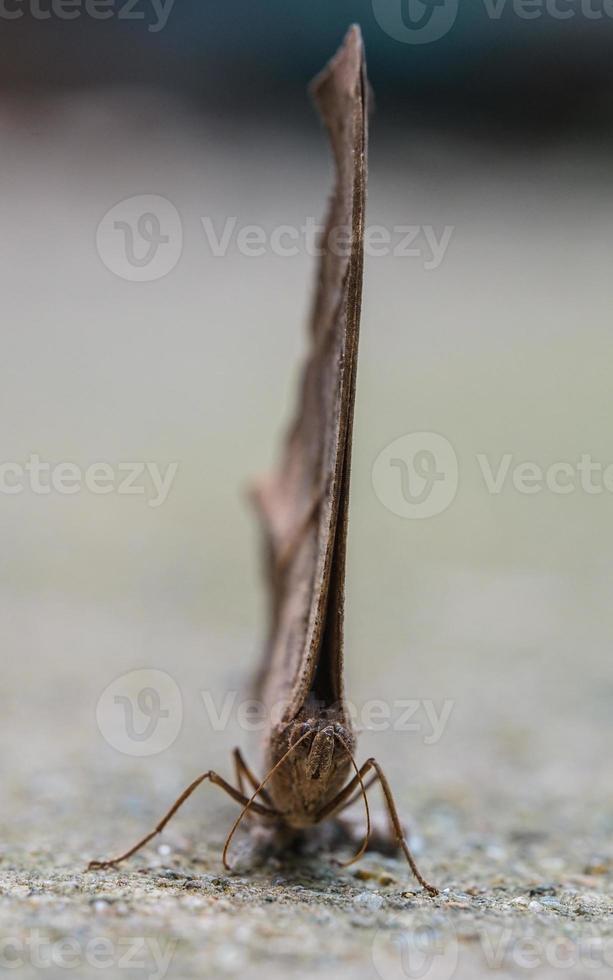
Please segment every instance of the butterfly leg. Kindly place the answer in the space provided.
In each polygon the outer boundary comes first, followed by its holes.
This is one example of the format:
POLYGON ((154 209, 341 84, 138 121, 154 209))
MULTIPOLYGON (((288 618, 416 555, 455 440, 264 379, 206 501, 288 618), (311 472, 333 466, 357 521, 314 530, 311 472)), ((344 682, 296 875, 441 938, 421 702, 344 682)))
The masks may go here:
MULTIPOLYGON (((394 856, 399 852, 400 846, 397 840, 393 823, 388 809, 386 806, 384 817, 386 827, 375 815, 372 821, 372 831, 368 849, 377 851, 385 855, 394 856)), ((342 803, 334 815, 343 813, 347 809, 360 800, 363 794, 360 789, 354 796, 342 803)), ((355 836, 357 831, 357 819, 348 818, 344 821, 339 821, 340 825, 346 827, 346 833, 350 836, 355 836)), ((379 779, 375 773, 365 784, 366 792, 379 779)), ((406 825, 403 824, 403 837, 407 837, 406 825)))
MULTIPOLYGON (((101 870, 116 866, 133 855, 159 834, 182 805, 203 782, 208 780, 221 788, 237 802, 243 806, 249 802, 247 797, 216 773, 212 771, 207 771, 191 783, 178 798, 167 813, 157 825, 154 830, 144 837, 130 849, 117 857, 103 861, 92 861, 88 866, 88 870, 101 870)), ((264 816, 275 816, 276 812, 274 810, 256 803, 252 803, 252 810, 264 816)))
POLYGON ((245 760, 238 746, 233 752, 233 756, 235 768, 237 784, 241 793, 244 793, 243 776, 247 779, 253 790, 258 790, 260 796, 266 805, 274 809, 272 800, 268 792, 264 789, 260 788, 260 780, 257 779, 245 760))
MULTIPOLYGON (((432 895, 437 895, 439 892, 437 888, 426 881, 421 874, 406 841, 390 786, 386 777, 377 761, 371 757, 364 764, 359 771, 359 775, 362 779, 366 774, 374 770, 376 775, 368 782, 369 787, 376 780, 380 783, 385 799, 395 838, 407 861, 414 876, 421 886, 432 895)), ((338 795, 324 807, 318 814, 318 819, 322 820, 338 812, 358 797, 353 795, 360 784, 360 780, 356 774, 338 795)))
MULTIPOLYGON (((363 797, 360 789, 350 798, 341 803, 334 811, 332 815, 339 813, 348 808, 363 797)), ((375 773, 364 785, 365 792, 379 779, 375 773)))

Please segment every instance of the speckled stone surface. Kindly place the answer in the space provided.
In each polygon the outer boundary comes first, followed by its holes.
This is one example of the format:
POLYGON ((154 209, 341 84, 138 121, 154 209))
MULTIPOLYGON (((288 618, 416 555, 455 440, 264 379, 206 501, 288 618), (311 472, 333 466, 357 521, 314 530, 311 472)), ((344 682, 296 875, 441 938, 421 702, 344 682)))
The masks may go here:
MULTIPOLYGON (((396 731, 386 740, 364 733, 364 751, 379 747, 412 832, 412 842, 422 869, 443 891, 433 900, 419 890, 402 861, 371 852, 350 869, 337 868, 326 850, 252 866, 250 835, 238 834, 233 850, 234 872, 224 871, 220 858, 223 841, 237 810, 210 786, 200 791, 157 841, 116 871, 84 872, 88 860, 127 846, 156 821, 205 760, 229 776, 228 748, 237 741, 254 750, 253 741, 241 731, 210 732, 202 742, 203 719, 186 709, 185 730, 169 751, 140 760, 109 748, 95 722, 96 699, 119 670, 122 653, 102 652, 112 628, 128 639, 131 619, 118 614, 113 624, 98 612, 54 602, 35 610, 43 646, 55 647, 70 618, 76 639, 88 637, 94 656, 84 665, 74 643, 74 657, 39 658, 37 679, 24 700, 25 664, 18 658, 6 667, 3 691, 9 735, 3 749, 7 775, 3 789, 0 883, 1 967, 27 978, 43 976, 186 978, 207 976, 364 978, 384 980, 531 976, 608 977, 613 966, 612 811, 607 800, 608 761, 594 749, 592 767, 573 767, 574 787, 559 777, 557 754, 531 761, 529 744, 506 731, 482 743, 483 731, 496 731, 494 698, 481 714, 455 721, 440 742, 458 753, 458 779, 449 756, 441 774, 429 768, 437 746, 411 743, 412 770, 397 764, 407 750, 407 735, 396 731), (22 707, 36 704, 36 724, 22 707)), ((195 645, 216 646, 220 638, 178 627, 173 669, 179 680, 192 674, 195 645)), ((582 715, 582 737, 600 740, 600 728, 582 715)), ((232 680, 223 664, 213 679, 212 688, 219 692, 232 680)), ((461 673, 448 666, 448 679, 462 701, 461 673)), ((544 702, 545 691, 536 675, 529 697, 544 702)), ((16 619, 4 604, 5 629, 16 619)), ((354 818, 359 827, 364 815, 357 805, 354 818)))

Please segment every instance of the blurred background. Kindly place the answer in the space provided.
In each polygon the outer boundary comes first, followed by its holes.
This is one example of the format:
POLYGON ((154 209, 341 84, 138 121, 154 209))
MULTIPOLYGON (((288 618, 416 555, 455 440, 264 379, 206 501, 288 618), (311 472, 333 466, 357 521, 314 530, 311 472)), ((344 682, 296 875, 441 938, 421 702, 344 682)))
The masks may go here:
MULTIPOLYGON (((212 765, 228 773, 228 747, 239 741, 257 761, 257 746, 235 722, 217 732, 203 708, 201 693, 242 690, 257 662, 266 624, 257 528, 244 496, 250 477, 271 464, 293 404, 316 261, 300 236, 295 254, 278 254, 269 237, 281 226, 299 229, 323 215, 331 184, 330 151, 305 89, 355 20, 362 26, 376 106, 371 129, 368 222, 390 232, 392 247, 367 257, 355 432, 347 610, 347 686, 352 699, 421 699, 418 732, 365 732, 360 748, 386 763, 405 812, 437 811, 441 839, 454 821, 495 837, 504 819, 523 827, 573 819, 587 838, 612 827, 610 764, 613 479, 595 489, 518 491, 512 476, 517 463, 572 467, 587 455, 602 467, 613 462, 611 431, 612 19, 598 1, 527 6, 472 0, 455 8, 377 2, 222 4, 193 0, 97 5, 7 0, 0 11, 1 405, 0 577, 2 762, 7 800, 3 841, 7 850, 55 842, 91 857, 142 828, 195 773, 212 765), (389 444, 412 432, 438 433, 450 443, 458 463, 457 494, 439 514, 407 520, 373 486, 373 465, 389 444), (100 697, 117 678, 146 667, 166 671, 181 690, 182 714, 172 743, 143 758, 117 749, 96 713, 100 697), (104 461, 115 475, 128 462, 177 470, 159 506, 146 470, 135 480, 140 492, 37 492, 25 474, 23 492, 11 493, 20 471, 35 456, 52 468, 70 462, 81 473, 104 461), (441 737, 431 745, 424 701, 453 706, 441 737), (488 492, 478 460, 485 457, 496 474, 504 455, 513 457, 499 493, 488 492), (97 808, 75 844, 75 815, 89 793, 97 808), (260 255, 237 236, 250 225, 265 235, 260 255)), ((197 839, 204 807, 225 806, 208 791, 185 819, 197 839)))

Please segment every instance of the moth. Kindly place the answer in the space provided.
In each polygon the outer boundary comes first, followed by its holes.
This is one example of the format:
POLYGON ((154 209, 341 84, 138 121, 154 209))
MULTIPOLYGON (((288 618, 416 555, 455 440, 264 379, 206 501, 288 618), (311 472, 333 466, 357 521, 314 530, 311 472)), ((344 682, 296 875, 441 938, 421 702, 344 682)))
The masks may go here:
POLYGON ((301 833, 338 813, 363 796, 367 828, 362 846, 348 864, 362 856, 369 842, 371 827, 367 789, 377 781, 386 801, 394 843, 403 853, 416 879, 431 895, 438 892, 419 872, 404 836, 390 787, 378 762, 371 757, 359 769, 354 758, 356 740, 344 695, 343 658, 344 594, 352 438, 363 270, 363 249, 367 167, 368 85, 360 27, 352 26, 337 54, 312 83, 311 90, 329 136, 335 165, 335 183, 320 244, 320 261, 310 322, 307 360, 303 371, 296 413, 285 440, 277 470, 257 483, 251 493, 263 528, 270 604, 270 622, 265 654, 256 682, 256 696, 263 704, 268 723, 264 741, 266 776, 260 780, 253 773, 237 748, 234 752, 236 786, 209 770, 191 783, 152 832, 119 857, 90 863, 90 869, 111 868, 134 854, 158 834, 198 786, 207 780, 224 789, 242 808, 226 840, 222 860, 228 868, 228 847, 243 817, 250 812, 282 834, 301 833))

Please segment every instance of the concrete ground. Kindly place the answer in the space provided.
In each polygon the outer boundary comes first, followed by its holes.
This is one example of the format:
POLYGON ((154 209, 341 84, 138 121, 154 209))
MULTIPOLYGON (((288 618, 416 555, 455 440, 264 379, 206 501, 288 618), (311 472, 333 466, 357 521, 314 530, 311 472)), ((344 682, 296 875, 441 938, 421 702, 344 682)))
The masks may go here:
MULTIPOLYGON (((111 976, 188 978, 202 976, 287 977, 440 978, 610 975, 613 944, 612 808, 605 789, 610 775, 597 713, 583 709, 590 687, 597 702, 597 680, 589 681, 575 702, 574 731, 580 730, 585 756, 582 773, 572 771, 560 719, 530 730, 496 725, 494 705, 469 719, 459 710, 441 741, 454 740, 455 771, 436 771, 437 747, 406 733, 365 734, 364 743, 386 763, 404 816, 413 827, 412 843, 424 873, 442 888, 438 898, 422 894, 402 861, 372 852, 348 870, 332 866, 331 857, 347 857, 350 851, 312 853, 252 866, 250 836, 240 834, 233 849, 235 868, 230 874, 221 867, 221 848, 237 809, 211 787, 203 788, 158 840, 116 871, 84 872, 88 860, 125 848, 152 825, 187 782, 209 763, 230 776, 229 749, 236 740, 255 747, 233 722, 229 731, 214 732, 196 697, 183 696, 184 731, 166 753, 140 759, 116 752, 93 720, 104 675, 117 673, 120 656, 100 657, 110 638, 132 644, 135 635, 125 617, 107 622, 97 613, 50 601, 35 614, 21 605, 21 619, 4 604, 3 635, 17 644, 24 614, 37 621, 39 642, 50 652, 70 623, 74 660, 57 665, 50 653, 31 670, 20 656, 5 669, 3 691, 8 738, 5 744, 0 880, 1 967, 20 966, 19 977, 62 976, 71 967, 79 977, 111 976), (529 743, 540 735, 553 752, 559 746, 556 764, 544 765, 529 743), (86 641, 93 647, 91 661, 81 657, 86 641)), ((214 647, 220 639, 178 629, 174 673, 186 693, 196 650, 214 647)), ((549 698, 546 672, 525 689, 522 718, 549 698)), ((468 691, 472 682, 459 671, 450 679, 462 702, 462 682, 468 691)), ((224 668, 213 686, 220 691, 230 681, 224 668)), ((436 683, 421 664, 422 684, 436 683)), ((356 805, 356 824, 364 817, 356 805)))

